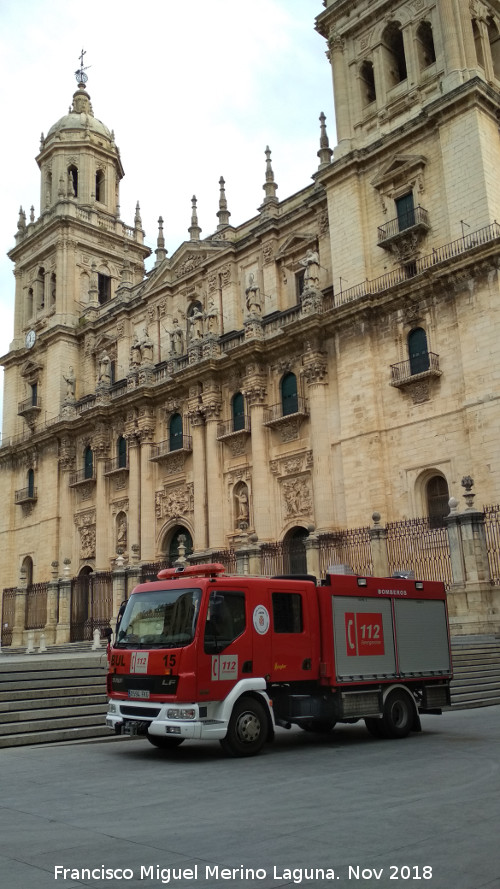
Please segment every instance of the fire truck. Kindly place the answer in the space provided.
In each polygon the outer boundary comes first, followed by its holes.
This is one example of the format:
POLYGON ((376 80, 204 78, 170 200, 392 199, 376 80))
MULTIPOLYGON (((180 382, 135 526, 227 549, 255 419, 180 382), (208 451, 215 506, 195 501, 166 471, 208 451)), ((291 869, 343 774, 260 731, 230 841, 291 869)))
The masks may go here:
POLYGON ((369 732, 376 737, 401 738, 421 729, 420 713, 440 713, 450 702, 451 658, 446 593, 442 583, 400 578, 379 578, 330 573, 319 585, 314 577, 260 577, 228 575, 219 563, 160 570, 157 581, 138 584, 122 607, 113 641, 108 646, 109 668, 107 682, 109 705, 105 724, 117 734, 143 734, 156 748, 173 749, 187 739, 218 740, 226 753, 232 756, 256 755, 273 739, 276 727, 298 726, 307 731, 329 733, 337 723, 351 723, 363 719, 369 732))

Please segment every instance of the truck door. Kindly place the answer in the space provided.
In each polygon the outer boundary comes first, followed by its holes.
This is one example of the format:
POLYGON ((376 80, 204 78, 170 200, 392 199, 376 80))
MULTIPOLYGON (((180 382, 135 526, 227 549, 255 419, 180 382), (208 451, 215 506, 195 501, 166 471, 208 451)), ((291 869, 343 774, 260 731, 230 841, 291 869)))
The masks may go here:
POLYGON ((314 631, 309 597, 301 591, 289 591, 276 589, 271 592, 272 626, 272 661, 270 674, 272 681, 292 681, 309 680, 313 677, 318 655, 316 638, 318 633, 314 631))
POLYGON ((211 589, 208 600, 202 643, 199 650, 199 660, 197 674, 198 697, 201 704, 205 700, 223 700, 239 679, 253 675, 251 621, 249 621, 247 611, 247 597, 244 590, 211 589))

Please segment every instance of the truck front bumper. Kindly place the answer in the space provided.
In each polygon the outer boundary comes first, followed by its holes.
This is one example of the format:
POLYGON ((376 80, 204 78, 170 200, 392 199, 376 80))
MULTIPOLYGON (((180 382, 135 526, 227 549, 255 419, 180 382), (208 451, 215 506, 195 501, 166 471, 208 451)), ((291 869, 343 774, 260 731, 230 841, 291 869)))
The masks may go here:
POLYGON ((106 718, 106 725, 117 734, 130 735, 148 735, 186 739, 210 740, 220 740, 226 736, 228 725, 227 719, 223 718, 221 702, 208 702, 201 705, 189 703, 161 704, 152 704, 144 702, 109 700, 106 718))

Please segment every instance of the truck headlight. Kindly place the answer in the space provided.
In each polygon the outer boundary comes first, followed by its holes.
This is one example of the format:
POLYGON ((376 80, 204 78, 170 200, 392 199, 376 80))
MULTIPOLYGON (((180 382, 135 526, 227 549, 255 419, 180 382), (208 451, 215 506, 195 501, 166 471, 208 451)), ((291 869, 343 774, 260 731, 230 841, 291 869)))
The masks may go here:
POLYGON ((167 710, 167 718, 175 720, 175 719, 184 720, 192 720, 196 718, 196 708, 181 708, 179 709, 171 709, 167 710))
POLYGON ((116 703, 109 702, 108 709, 108 713, 115 713, 119 712, 118 707, 116 703))

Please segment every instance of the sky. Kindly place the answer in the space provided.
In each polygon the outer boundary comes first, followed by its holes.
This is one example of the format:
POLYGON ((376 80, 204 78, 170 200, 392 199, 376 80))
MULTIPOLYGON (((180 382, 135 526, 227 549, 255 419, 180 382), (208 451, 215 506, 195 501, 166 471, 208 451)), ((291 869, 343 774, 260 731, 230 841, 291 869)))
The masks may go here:
POLYGON ((319 113, 326 113, 330 148, 335 146, 335 127, 330 64, 326 57, 326 42, 314 29, 315 17, 324 10, 321 0, 139 0, 86 0, 81 5, 61 0, 0 0, 0 105, 3 121, 0 154, 2 177, 0 223, 0 355, 7 353, 13 334, 14 285, 13 264, 5 254, 13 247, 20 205, 28 215, 33 204, 37 219, 40 212, 40 177, 36 159, 42 134, 67 113, 77 86, 75 76, 82 48, 94 115, 114 131, 125 172, 120 189, 121 219, 132 226, 138 200, 148 247, 155 250, 159 215, 163 217, 166 246, 170 257, 189 235, 192 195, 196 195, 201 239, 216 231, 220 176, 224 177, 231 224, 236 226, 255 215, 264 198, 265 148, 270 147, 279 200, 308 185, 319 164, 319 113))

